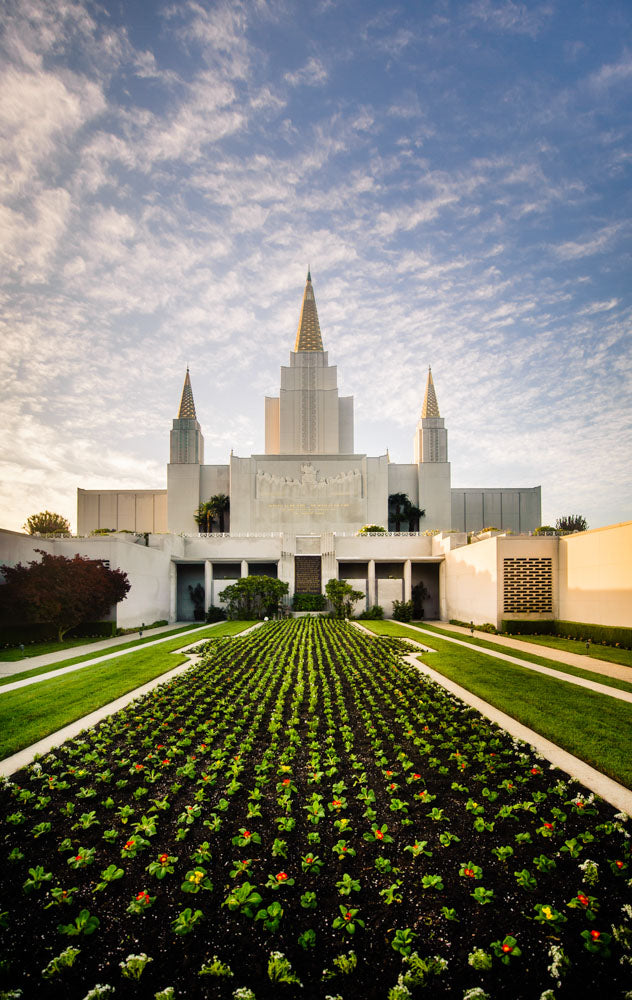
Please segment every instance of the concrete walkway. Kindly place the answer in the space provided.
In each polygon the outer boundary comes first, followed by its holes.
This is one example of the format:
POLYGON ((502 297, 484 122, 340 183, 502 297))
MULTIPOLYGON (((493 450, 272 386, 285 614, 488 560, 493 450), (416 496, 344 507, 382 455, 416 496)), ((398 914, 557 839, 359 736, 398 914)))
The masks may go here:
MULTIPOLYGON (((134 641, 138 638, 137 633, 133 632, 128 634, 70 647, 66 649, 31 657, 25 655, 22 659, 15 661, 8 661, 0 660, 0 678, 66 660, 119 646, 134 641)), ((158 635, 191 625, 192 623, 183 621, 144 630, 144 637, 158 635)))
MULTIPOLYGON (((167 682, 197 663, 201 657, 192 651, 205 639, 198 640, 173 652, 175 656, 184 653, 188 656, 189 662, 180 665, 92 712, 0 762, 0 776, 7 777, 31 763, 36 756, 41 756, 87 729, 96 725, 102 720, 126 707, 130 703, 146 694, 156 687, 167 682)), ((259 627, 264 623, 258 622, 234 636, 239 638, 259 627)))
MULTIPOLYGON (((496 659, 500 659, 526 669, 552 677, 561 682, 576 685, 616 699, 632 703, 632 692, 625 691, 587 679, 559 671, 553 668, 538 665, 514 656, 473 644, 464 640, 444 635, 440 636, 421 627, 407 623, 398 623, 418 633, 458 645, 496 659)), ((558 657, 549 657, 554 660, 558 657)), ((470 630, 465 630, 468 635, 470 630)))
MULTIPOLYGON (((630 667, 594 658, 587 654, 581 654, 575 653, 521 640, 475 631, 473 637, 501 646, 560 662, 575 667, 632 683, 632 668, 630 667)), ((458 634, 470 636, 470 628, 452 625, 441 621, 427 621, 428 625, 458 634)))
MULTIPOLYGON (((127 649, 115 651, 111 653, 89 659, 79 663, 40 674, 0 686, 0 697, 5 693, 11 691, 47 680, 57 678, 65 674, 127 655, 158 645, 176 638, 172 633, 161 638, 137 645, 127 649)), ((188 632, 182 634, 185 641, 188 636, 223 623, 219 622, 193 628, 188 632)))

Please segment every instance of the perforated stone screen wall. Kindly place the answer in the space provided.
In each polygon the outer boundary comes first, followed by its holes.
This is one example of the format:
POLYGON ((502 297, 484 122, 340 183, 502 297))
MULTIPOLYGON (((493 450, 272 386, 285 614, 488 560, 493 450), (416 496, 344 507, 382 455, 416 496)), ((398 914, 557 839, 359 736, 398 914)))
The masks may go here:
POLYGON ((553 611, 553 580, 552 559, 548 557, 506 557, 504 561, 504 613, 549 613, 553 611))

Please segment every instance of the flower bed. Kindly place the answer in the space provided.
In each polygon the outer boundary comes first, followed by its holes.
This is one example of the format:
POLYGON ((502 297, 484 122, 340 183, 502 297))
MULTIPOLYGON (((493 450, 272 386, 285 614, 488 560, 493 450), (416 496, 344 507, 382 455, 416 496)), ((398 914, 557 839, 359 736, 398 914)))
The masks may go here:
POLYGON ((202 663, 20 773, 3 791, 3 954, 0 990, 22 989, 25 998, 109 996, 108 986, 120 997, 319 998, 404 1000, 407 996, 522 998, 589 996, 606 981, 614 995, 631 981, 632 909, 628 903, 632 861, 626 818, 592 796, 401 660, 404 642, 366 636, 343 622, 304 619, 269 623, 248 637, 213 640, 202 663))

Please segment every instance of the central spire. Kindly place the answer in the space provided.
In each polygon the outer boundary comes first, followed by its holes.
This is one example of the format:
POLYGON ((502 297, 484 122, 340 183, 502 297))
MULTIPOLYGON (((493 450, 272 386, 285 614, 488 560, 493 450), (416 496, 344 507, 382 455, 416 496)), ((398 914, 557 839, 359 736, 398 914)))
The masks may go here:
POLYGON ((189 370, 187 367, 178 416, 178 419, 196 419, 196 414, 190 379, 189 370))
POLYGON ((294 348, 294 352, 309 351, 323 351, 323 346, 310 271, 308 272, 294 348))
POLYGON ((431 370, 429 366, 424 399, 422 409, 422 418, 439 418, 440 416, 431 370))

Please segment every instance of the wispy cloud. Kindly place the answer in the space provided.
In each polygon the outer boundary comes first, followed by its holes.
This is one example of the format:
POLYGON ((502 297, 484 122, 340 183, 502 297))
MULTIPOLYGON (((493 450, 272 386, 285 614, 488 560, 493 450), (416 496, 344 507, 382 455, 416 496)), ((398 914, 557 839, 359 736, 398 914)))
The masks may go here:
POLYGON ((295 71, 284 73, 284 79, 292 86, 321 86, 328 80, 328 73, 322 61, 312 56, 307 61, 301 68, 295 71))

